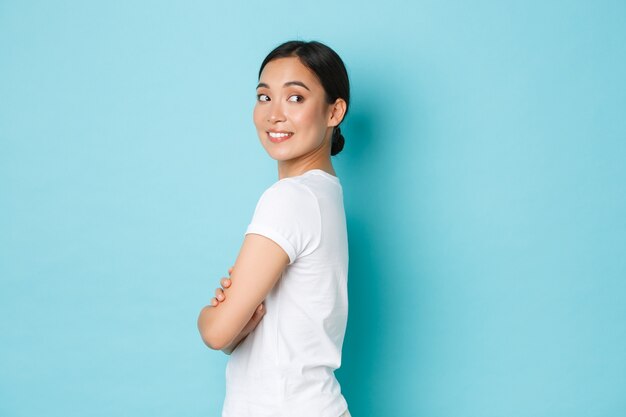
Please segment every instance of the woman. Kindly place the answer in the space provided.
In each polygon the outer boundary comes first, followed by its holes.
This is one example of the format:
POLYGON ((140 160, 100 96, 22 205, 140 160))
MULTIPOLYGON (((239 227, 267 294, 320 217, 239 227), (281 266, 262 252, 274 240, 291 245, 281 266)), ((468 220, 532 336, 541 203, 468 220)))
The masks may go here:
POLYGON ((346 69, 341 59, 332 49, 318 42, 289 41, 275 48, 262 62, 253 118, 261 144, 270 156, 277 161, 279 180, 262 194, 246 232, 242 247, 228 278, 224 278, 209 306, 203 308, 198 319, 198 326, 204 342, 213 349, 219 349, 231 355, 226 370, 226 396, 222 417, 337 417, 350 415, 334 372, 340 365, 348 311, 347 287, 348 249, 342 188, 330 158, 342 150, 344 142, 339 126, 347 112, 349 104, 349 83, 346 69))

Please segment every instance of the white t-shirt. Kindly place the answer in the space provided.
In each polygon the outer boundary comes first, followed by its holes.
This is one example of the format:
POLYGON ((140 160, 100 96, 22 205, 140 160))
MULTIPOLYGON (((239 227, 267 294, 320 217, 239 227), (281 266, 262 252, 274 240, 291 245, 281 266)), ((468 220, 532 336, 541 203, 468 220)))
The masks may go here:
POLYGON ((313 169, 299 176, 281 179, 263 193, 256 207, 253 218, 246 231, 268 237, 282 247, 289 257, 289 264, 276 284, 265 299, 266 314, 253 332, 248 335, 231 354, 226 369, 226 395, 221 417, 339 417, 348 407, 334 372, 341 364, 341 355, 348 314, 347 278, 348 270, 348 244, 342 188, 338 178, 319 169, 313 169))

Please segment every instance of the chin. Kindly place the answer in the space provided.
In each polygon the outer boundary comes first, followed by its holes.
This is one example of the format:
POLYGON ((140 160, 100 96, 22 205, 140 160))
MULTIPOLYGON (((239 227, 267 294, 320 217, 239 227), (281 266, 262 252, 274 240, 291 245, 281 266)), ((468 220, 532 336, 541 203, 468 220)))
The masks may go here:
POLYGON ((279 147, 271 146, 274 144, 268 144, 262 143, 265 150, 269 157, 277 161, 285 161, 294 158, 293 152, 289 149, 285 149, 285 147, 279 147))
POLYGON ((294 158, 292 156, 284 152, 273 152, 266 149, 266 151, 269 157, 277 161, 286 161, 294 158))

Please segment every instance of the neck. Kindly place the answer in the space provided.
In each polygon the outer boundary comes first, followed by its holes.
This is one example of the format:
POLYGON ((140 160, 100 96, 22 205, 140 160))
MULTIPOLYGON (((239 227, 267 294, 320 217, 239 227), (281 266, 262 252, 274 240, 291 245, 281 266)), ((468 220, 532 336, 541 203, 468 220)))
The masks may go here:
POLYGON ((290 177, 301 175, 306 172, 313 169, 320 169, 332 175, 336 176, 335 171, 332 164, 329 150, 323 147, 310 154, 299 158, 283 161, 278 161, 278 172, 279 180, 290 177))
POLYGON ((282 179, 301 175, 310 170, 315 169, 320 169, 334 176, 336 176, 332 163, 329 158, 324 161, 317 161, 308 163, 304 162, 297 163, 290 161, 278 161, 278 172, 279 180, 282 179))
POLYGON ((336 177, 336 174, 331 161, 330 151, 332 128, 327 133, 326 139, 321 146, 309 153, 293 159, 281 161, 278 161, 278 172, 279 180, 290 177, 301 175, 306 172, 313 169, 320 169, 336 177))

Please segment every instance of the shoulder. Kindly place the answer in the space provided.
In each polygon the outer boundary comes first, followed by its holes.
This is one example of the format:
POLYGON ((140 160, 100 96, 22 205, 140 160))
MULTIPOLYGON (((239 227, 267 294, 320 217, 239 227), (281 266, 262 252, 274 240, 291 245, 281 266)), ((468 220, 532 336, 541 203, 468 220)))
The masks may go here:
POLYGON ((305 211, 313 209, 319 212, 319 203, 317 197, 310 187, 303 182, 296 179, 286 178, 275 183, 266 190, 261 196, 259 200, 259 205, 276 205, 283 210, 296 211, 303 210, 305 211))
POLYGON ((268 237, 282 247, 289 257, 291 264, 298 257, 312 252, 319 244, 321 233, 321 213, 318 199, 309 187, 296 180, 286 179, 276 182, 263 193, 257 205, 251 222, 246 232, 260 234, 268 237))
POLYGON ((321 213, 320 204, 316 195, 309 187, 296 179, 286 178, 275 183, 263 193, 256 207, 253 218, 253 223, 271 225, 278 229, 283 230, 285 234, 292 233, 297 233, 305 235, 318 235, 321 230, 321 213))

